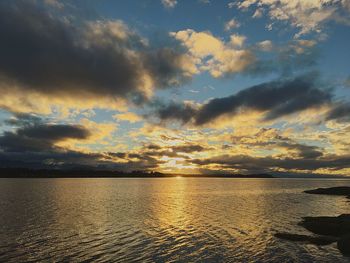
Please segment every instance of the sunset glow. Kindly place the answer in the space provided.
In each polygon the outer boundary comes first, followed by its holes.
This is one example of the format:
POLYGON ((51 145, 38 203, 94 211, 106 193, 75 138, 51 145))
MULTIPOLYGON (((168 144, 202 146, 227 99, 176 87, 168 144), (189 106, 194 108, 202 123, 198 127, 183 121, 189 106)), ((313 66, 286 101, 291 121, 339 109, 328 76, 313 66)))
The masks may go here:
POLYGON ((350 262, 350 0, 0 0, 0 262, 114 262, 118 263, 141 262, 215 262, 219 263, 240 262, 276 263, 287 262, 350 262))
POLYGON ((349 50, 350 33, 349 2, 344 0, 314 1, 259 0, 217 1, 192 0, 188 1, 147 1, 59 1, 55 0, 11 1, 0 2, 0 31, 3 37, 0 43, 0 120, 0 158, 2 166, 11 167, 63 169, 76 167, 124 171, 155 171, 169 173, 206 174, 229 173, 267 173, 285 175, 348 175, 350 170, 349 133, 350 93, 349 50))

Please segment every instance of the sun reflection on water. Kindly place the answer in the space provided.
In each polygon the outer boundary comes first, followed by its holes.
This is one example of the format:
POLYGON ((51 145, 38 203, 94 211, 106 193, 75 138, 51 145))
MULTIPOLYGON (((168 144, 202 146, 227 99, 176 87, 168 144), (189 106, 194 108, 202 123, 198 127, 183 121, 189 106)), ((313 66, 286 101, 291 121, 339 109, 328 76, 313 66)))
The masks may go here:
POLYGON ((349 206, 345 198, 305 195, 302 190, 322 187, 344 185, 344 182, 333 181, 229 179, 207 178, 188 178, 180 176, 171 178, 145 179, 61 179, 49 180, 3 181, 0 185, 0 224, 3 230, 0 235, 4 245, 0 247, 0 262, 46 261, 48 254, 53 261, 79 261, 88 260, 112 261, 117 258, 123 262, 139 261, 150 262, 198 261, 203 262, 239 261, 260 262, 283 262, 291 256, 303 255, 306 261, 319 261, 327 258, 328 262, 342 259, 336 248, 328 248, 324 250, 311 249, 304 244, 289 244, 275 240, 273 233, 277 231, 285 231, 303 234, 304 230, 295 224, 302 216, 336 215, 350 212, 349 206), (21 253, 29 250, 32 253, 21 253))

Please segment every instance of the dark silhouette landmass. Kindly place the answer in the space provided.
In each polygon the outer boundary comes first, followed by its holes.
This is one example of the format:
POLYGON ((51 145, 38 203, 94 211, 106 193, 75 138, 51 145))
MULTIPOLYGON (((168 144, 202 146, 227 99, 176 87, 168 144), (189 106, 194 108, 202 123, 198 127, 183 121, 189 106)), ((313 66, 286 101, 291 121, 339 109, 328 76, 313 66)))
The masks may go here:
POLYGON ((63 170, 55 169, 42 169, 12 168, 0 168, 0 178, 156 178, 175 177, 179 176, 184 177, 206 177, 229 178, 274 178, 274 176, 267 174, 250 174, 246 175, 240 174, 213 174, 209 175, 203 174, 169 174, 152 171, 137 171, 127 172, 110 170, 76 169, 63 170))
POLYGON ((307 242, 312 244, 319 245, 327 245, 332 243, 337 242, 337 246, 339 250, 342 254, 346 256, 350 256, 350 214, 343 214, 336 217, 327 217, 323 216, 319 217, 304 217, 302 221, 299 224, 311 232, 318 236, 301 235, 289 233, 276 233, 275 236, 279 238, 291 241, 307 242))
POLYGON ((299 224, 308 230, 316 234, 321 235, 328 236, 339 237, 350 234, 350 214, 343 214, 336 217, 327 216, 313 217, 304 217, 302 221, 299 224))
POLYGON ((312 189, 314 190, 308 190, 304 191, 305 193, 312 194, 332 195, 347 196, 350 200, 350 187, 344 186, 340 187, 322 188, 312 189))
MULTIPOLYGON (((342 214, 334 217, 331 216, 305 217, 297 224, 301 226, 318 236, 301 235, 289 233, 276 233, 275 236, 282 239, 293 241, 297 241, 306 242, 318 245, 327 245, 334 242, 337 242, 337 246, 340 252, 345 256, 350 256, 350 214, 342 214)), ((317 189, 303 191, 306 193, 313 194, 334 195, 350 197, 350 187, 344 187, 319 188, 317 189)))

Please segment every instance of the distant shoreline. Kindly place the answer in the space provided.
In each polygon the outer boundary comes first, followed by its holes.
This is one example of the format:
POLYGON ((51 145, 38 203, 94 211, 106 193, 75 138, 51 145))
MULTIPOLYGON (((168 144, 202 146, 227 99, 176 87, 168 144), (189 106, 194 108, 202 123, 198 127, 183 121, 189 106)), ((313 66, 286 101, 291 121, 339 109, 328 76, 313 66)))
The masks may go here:
POLYGON ((176 174, 142 171, 124 172, 120 171, 100 170, 71 170, 37 169, 27 169, 5 168, 0 168, 0 178, 170 178, 174 177, 197 178, 264 178, 276 178, 275 176, 268 174, 220 174, 176 174))
POLYGON ((139 171, 127 172, 112 170, 75 169, 39 169, 17 168, 0 168, 0 178, 44 178, 42 179, 49 178, 174 178, 178 177, 185 178, 221 178, 262 179, 335 179, 348 180, 350 177, 333 175, 332 176, 326 175, 316 175, 312 176, 304 175, 298 175, 288 174, 274 175, 266 173, 246 174, 232 174, 228 173, 206 174, 193 174, 163 173, 151 171, 139 171))

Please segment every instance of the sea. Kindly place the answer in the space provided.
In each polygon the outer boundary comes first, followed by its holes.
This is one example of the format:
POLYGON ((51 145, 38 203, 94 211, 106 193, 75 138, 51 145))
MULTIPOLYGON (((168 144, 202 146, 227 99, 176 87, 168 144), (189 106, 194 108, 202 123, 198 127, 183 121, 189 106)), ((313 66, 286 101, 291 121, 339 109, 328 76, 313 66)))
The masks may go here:
POLYGON ((176 177, 172 178, 145 178, 51 179, 0 179, 0 262, 248 262, 350 262, 350 259, 341 255, 335 244, 321 246, 278 239, 273 235, 278 232, 286 232, 313 235, 297 223, 305 216, 333 216, 350 213, 350 201, 344 197, 304 194, 304 190, 322 187, 350 186, 350 180, 332 179, 284 179, 193 178, 176 177))

